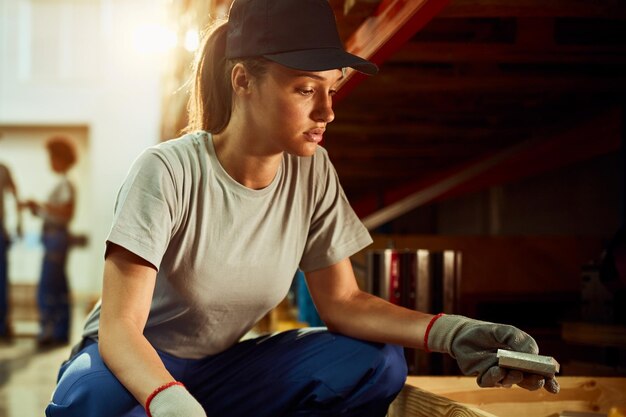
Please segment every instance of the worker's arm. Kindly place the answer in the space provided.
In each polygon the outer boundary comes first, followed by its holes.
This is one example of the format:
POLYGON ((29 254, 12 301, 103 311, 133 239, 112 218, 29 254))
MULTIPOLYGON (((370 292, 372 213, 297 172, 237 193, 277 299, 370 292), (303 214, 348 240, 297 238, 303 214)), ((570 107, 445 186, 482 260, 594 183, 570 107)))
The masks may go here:
POLYGON ((64 223, 68 222, 72 219, 74 211, 74 204, 73 200, 65 203, 51 204, 53 203, 39 203, 33 200, 26 200, 19 205, 24 208, 28 208, 33 215, 45 218, 53 218, 64 223))
POLYGON ((329 330, 356 338, 373 341, 396 344, 408 347, 423 348, 426 328, 433 316, 431 315, 394 305, 359 289, 349 259, 346 258, 338 263, 329 267, 306 273, 307 284, 312 298, 320 316, 329 330))
POLYGON ((512 326, 475 320, 457 315, 440 315, 434 316, 395 305, 359 290, 349 259, 344 259, 336 264, 306 274, 310 293, 322 320, 331 331, 366 340, 388 343, 446 353, 454 357, 465 375, 477 375, 477 382, 482 386, 509 386, 515 384, 531 390, 540 388, 545 385, 547 390, 554 393, 558 392, 558 383, 552 378, 499 368, 496 353, 499 348, 538 354, 538 347, 531 336, 512 326))
POLYGON ((99 333, 99 351, 106 365, 117 378, 144 407, 148 399, 153 394, 149 408, 153 417, 205 417, 205 413, 199 403, 180 385, 170 385, 176 382, 172 375, 168 372, 154 348, 143 335, 143 330, 147 321, 156 280, 156 270, 151 264, 117 245, 111 243, 105 263, 99 333), (169 385, 170 387, 156 393, 157 389, 169 385))
POLYGON ((20 204, 17 187, 14 182, 12 177, 9 173, 8 178, 8 183, 7 185, 8 189, 13 195, 15 202, 17 222, 16 225, 16 233, 20 239, 23 235, 22 222, 22 215, 20 207, 20 204))

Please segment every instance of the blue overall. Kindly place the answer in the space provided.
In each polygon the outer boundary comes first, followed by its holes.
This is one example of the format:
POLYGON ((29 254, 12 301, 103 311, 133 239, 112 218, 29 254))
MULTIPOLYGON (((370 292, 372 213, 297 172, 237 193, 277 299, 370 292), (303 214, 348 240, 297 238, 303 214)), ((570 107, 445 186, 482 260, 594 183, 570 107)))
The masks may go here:
MULTIPOLYGON (((404 384, 407 372, 403 351, 399 346, 365 342, 329 332, 324 328, 310 328, 283 332, 241 342, 221 353, 200 359, 181 359, 158 351, 165 366, 175 379, 181 381, 205 409, 208 416, 251 417, 308 417, 335 416, 384 417, 390 404, 404 384)), ((101 359, 96 341, 91 341, 61 367, 57 387, 46 410, 46 417, 146 417, 145 410, 111 373, 101 359)))
POLYGON ((8 284, 9 286, 8 277, 8 257, 9 239, 0 227, 0 337, 8 335, 9 326, 8 325, 8 284))
POLYGON ((39 340, 67 341, 69 336, 70 317, 68 281, 65 269, 69 246, 69 234, 66 226, 45 224, 42 239, 44 247, 44 255, 37 296, 40 318, 40 329, 39 340))

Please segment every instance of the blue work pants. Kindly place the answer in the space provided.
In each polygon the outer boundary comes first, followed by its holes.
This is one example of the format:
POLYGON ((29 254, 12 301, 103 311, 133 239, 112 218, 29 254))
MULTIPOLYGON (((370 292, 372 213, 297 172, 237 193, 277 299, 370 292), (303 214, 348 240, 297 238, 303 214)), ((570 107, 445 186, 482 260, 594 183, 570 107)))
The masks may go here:
POLYGON ((66 273, 66 266, 69 244, 69 235, 66 227, 45 226, 43 234, 44 255, 37 295, 40 318, 40 329, 39 340, 51 339, 55 341, 67 341, 69 336, 70 316, 68 280, 66 273))
MULTIPOLYGON (((221 353, 201 359, 182 359, 158 351, 165 366, 175 379, 181 381, 205 409, 208 416, 249 417, 319 417, 323 416, 384 417, 391 402, 403 386, 407 373, 403 350, 398 346, 366 342, 329 332, 324 328, 310 328, 284 332, 241 342, 221 353)), ((46 411, 46 417, 146 417, 145 410, 105 366, 98 352, 98 344, 92 341, 61 368, 57 387, 46 411)))

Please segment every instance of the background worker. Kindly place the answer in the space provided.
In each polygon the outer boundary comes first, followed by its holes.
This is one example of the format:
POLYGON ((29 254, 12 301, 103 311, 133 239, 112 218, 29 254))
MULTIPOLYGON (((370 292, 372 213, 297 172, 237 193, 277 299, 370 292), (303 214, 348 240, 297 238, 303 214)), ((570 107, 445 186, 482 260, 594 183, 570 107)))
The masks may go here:
POLYGON ((6 229, 5 198, 5 194, 12 194, 16 205, 16 219, 15 232, 18 237, 22 237, 22 218, 19 204, 18 191, 9 169, 6 165, 0 163, 0 342, 5 341, 9 341, 12 335, 9 320, 9 291, 8 268, 8 252, 11 241, 8 230, 6 229))
POLYGON ((44 251, 37 296, 40 320, 40 330, 37 340, 39 347, 46 347, 67 344, 69 340, 70 318, 69 290, 66 266, 70 243, 69 226, 74 214, 76 195, 75 187, 69 179, 67 174, 76 161, 76 152, 73 144, 68 138, 59 136, 48 139, 46 145, 52 170, 59 175, 59 181, 52 190, 46 202, 41 203, 31 200, 23 201, 22 206, 28 208, 32 214, 43 219, 42 236, 44 251))

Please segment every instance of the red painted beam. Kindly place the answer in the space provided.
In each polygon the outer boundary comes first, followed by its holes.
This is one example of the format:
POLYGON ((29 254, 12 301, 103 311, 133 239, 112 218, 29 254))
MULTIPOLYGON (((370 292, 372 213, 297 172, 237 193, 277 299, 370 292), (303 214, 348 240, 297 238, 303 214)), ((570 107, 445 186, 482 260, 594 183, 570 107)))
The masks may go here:
MULTIPOLYGON (((380 65, 422 28, 448 4, 451 0, 383 0, 379 6, 376 13, 365 21, 346 42, 346 49, 350 52, 360 56, 380 65)), ((344 97, 357 85, 364 80, 367 76, 349 69, 335 97, 336 102, 344 97)))

